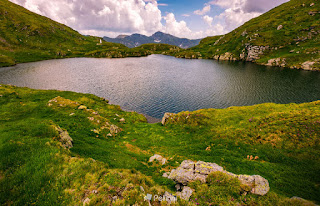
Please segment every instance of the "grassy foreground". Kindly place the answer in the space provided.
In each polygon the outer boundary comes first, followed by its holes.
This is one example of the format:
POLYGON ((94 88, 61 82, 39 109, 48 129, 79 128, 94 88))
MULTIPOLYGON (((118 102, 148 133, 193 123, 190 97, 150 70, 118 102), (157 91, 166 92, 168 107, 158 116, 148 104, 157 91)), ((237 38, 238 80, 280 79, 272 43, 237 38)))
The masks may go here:
MULTIPOLYGON (((5 85, 0 85, 0 205, 81 205, 85 202, 91 205, 149 205, 144 200, 145 194, 161 195, 166 191, 175 193, 174 182, 161 176, 165 172, 170 171, 186 159, 214 162, 222 166, 228 171, 238 174, 258 174, 268 179, 272 190, 266 196, 240 195, 240 184, 235 180, 216 174, 205 185, 195 181, 191 186, 195 191, 188 202, 179 199, 176 205, 299 205, 309 204, 296 200, 288 199, 293 196, 297 196, 320 203, 320 149, 319 145, 320 127, 320 101, 302 104, 264 104, 246 107, 233 107, 226 109, 208 109, 191 112, 182 112, 177 115, 164 126, 159 123, 149 125, 141 114, 122 111, 119 106, 111 105, 105 100, 90 94, 82 94, 70 92, 36 90, 5 85), (57 127, 66 130, 73 140, 73 146, 70 150, 64 148, 58 138, 59 134, 55 129, 57 127), (168 164, 148 163, 149 157, 155 154, 160 154, 168 159, 168 164), (103 127, 107 123, 123 129, 120 133, 109 136, 103 127), (215 184, 215 179, 219 179, 219 184, 215 184), (78 109, 81 104, 86 107, 78 109)), ((154 201, 152 205, 164 205, 167 203, 154 201)))

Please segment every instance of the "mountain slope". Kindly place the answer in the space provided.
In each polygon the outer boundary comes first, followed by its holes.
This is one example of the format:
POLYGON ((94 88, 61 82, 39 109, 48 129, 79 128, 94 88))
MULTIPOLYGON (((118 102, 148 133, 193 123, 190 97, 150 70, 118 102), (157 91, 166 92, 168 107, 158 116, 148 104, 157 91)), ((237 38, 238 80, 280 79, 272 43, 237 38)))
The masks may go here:
POLYGON ((122 44, 110 43, 103 41, 100 43, 101 38, 89 36, 84 36, 64 25, 42 16, 29 11, 26 9, 7 0, 0 0, 0 66, 8 66, 23 62, 36 61, 46 59, 87 56, 93 57, 95 53, 104 54, 104 57, 116 57, 139 56, 144 56, 151 52, 145 51, 141 51, 129 49, 122 44))
MULTIPOLYGON (((143 116, 134 112, 123 112, 119 106, 111 105, 105 100, 90 94, 81 94, 72 92, 36 90, 5 85, 0 85, 0 205, 85 205, 89 200, 91 205, 149 205, 144 199, 145 194, 162 195, 166 191, 175 194, 175 182, 162 176, 176 167, 184 160, 215 162, 228 171, 238 174, 260 175, 268 179, 271 189, 267 195, 263 196, 242 193, 237 182, 223 178, 211 183, 195 182, 189 185, 194 191, 189 201, 179 199, 176 205, 310 205, 290 197, 297 196, 320 203, 319 187, 320 179, 320 150, 319 146, 320 124, 320 102, 281 105, 277 104, 265 104, 243 107, 233 107, 225 109, 207 109, 191 112, 182 112, 172 117, 164 126, 160 124, 148 124, 143 116), (160 154, 168 160, 165 165, 155 162, 148 162, 149 158, 155 154, 160 154), (68 134, 72 141, 71 146, 62 135, 68 134), (112 136, 108 135, 113 127, 112 136)), ((152 199, 152 205, 167 205, 156 200, 152 199)))
POLYGON ((130 48, 137 47, 143 44, 156 43, 160 43, 178 46, 178 47, 183 48, 189 48, 198 45, 200 41, 200 39, 195 40, 191 40, 184 38, 179 38, 169 34, 167 34, 160 32, 156 32, 156 33, 149 37, 144 35, 138 34, 133 34, 129 36, 121 35, 116 38, 114 38, 104 37, 103 39, 108 42, 119 43, 123 44, 128 47, 130 48))
MULTIPOLYGON (((279 6, 260 16, 249 21, 233 31, 225 35, 207 38, 203 39, 199 45, 185 52, 188 54, 193 54, 195 58, 199 57, 223 60, 237 60, 252 61, 260 64, 296 68, 300 68, 314 70, 319 70, 320 66, 320 2, 312 0, 291 0, 291 1, 279 6)), ((178 57, 184 57, 184 54, 177 54, 178 57)))

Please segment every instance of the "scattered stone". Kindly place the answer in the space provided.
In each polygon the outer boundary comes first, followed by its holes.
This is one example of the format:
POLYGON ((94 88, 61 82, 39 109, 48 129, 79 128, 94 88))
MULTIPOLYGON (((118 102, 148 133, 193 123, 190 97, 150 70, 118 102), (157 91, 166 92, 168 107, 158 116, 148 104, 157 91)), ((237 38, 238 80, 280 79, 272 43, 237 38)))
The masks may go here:
POLYGON ((166 173, 163 173, 162 177, 168 178, 169 174, 168 176, 168 173, 164 172, 166 173))
POLYGON ((230 176, 238 178, 242 183, 248 185, 251 189, 251 193, 259 195, 265 195, 270 189, 268 181, 264 178, 258 175, 251 175, 253 176, 245 175, 236 175, 232 173, 226 171, 220 166, 214 163, 204 162, 202 161, 194 162, 190 160, 184 160, 178 168, 172 170, 168 178, 173 180, 176 182, 185 186, 190 182, 197 180, 199 180, 203 183, 205 183, 207 177, 210 173, 219 171, 224 173, 230 176))
POLYGON ((113 136, 116 134, 121 132, 122 130, 122 129, 115 125, 111 125, 110 128, 110 132, 112 135, 113 136))
POLYGON ((268 64, 267 62, 266 66, 275 66, 286 67, 286 59, 284 58, 274 58, 276 59, 272 59, 268 60, 268 64))
POLYGON ((316 63, 311 61, 307 61, 303 63, 302 62, 301 68, 305 70, 313 70, 313 65, 316 63))
POLYGON ((68 132, 62 129, 58 126, 56 126, 54 127, 57 132, 58 130, 59 136, 59 140, 62 144, 63 147, 67 149, 72 148, 73 146, 73 141, 71 137, 69 136, 68 132))
POLYGON ((242 33, 241 35, 243 36, 243 37, 247 35, 248 34, 246 30, 243 32, 242 33))
POLYGON ((143 192, 145 192, 144 188, 141 186, 140 185, 140 190, 143 192))
POLYGON ((292 53, 296 50, 291 50, 290 53, 292 53))
POLYGON ((155 155, 149 158, 149 162, 153 162, 155 160, 159 161, 163 166, 167 161, 167 160, 160 155, 156 154, 155 155))
POLYGON ((92 190, 93 195, 94 194, 98 194, 98 191, 96 190, 92 190))
POLYGON ((125 123, 125 119, 123 118, 122 117, 119 121, 123 123, 125 123))
POLYGON ((86 110, 88 108, 86 106, 82 105, 81 105, 77 108, 80 110, 86 110))
POLYGON ((88 205, 90 204, 90 200, 91 199, 87 198, 83 201, 83 206, 88 205))
POLYGON ((108 132, 107 137, 112 137, 112 135, 113 134, 109 133, 108 132))
POLYGON ((315 3, 311 3, 310 6, 311 7, 315 5, 315 3))
POLYGON ((181 192, 177 192, 177 196, 180 196, 180 198, 185 200, 188 201, 189 201, 189 200, 192 195, 193 191, 190 187, 186 186, 184 186, 181 192))
POLYGON ((279 30, 283 29, 283 25, 279 25, 277 28, 277 30, 279 30))
POLYGON ((176 113, 165 113, 163 117, 161 122, 163 126, 164 125, 165 125, 170 118, 172 119, 175 114, 176 113))
POLYGON ((206 149, 206 151, 211 151, 211 146, 208 146, 206 149))
POLYGON ((68 116, 72 116, 76 114, 75 113, 72 113, 68 116))

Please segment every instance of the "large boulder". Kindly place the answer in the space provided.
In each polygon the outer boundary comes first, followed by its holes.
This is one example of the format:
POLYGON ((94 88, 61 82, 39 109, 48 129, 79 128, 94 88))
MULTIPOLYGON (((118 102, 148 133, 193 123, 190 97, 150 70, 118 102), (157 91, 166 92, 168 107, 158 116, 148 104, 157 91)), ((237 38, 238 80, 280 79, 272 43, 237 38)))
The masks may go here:
POLYGON ((229 172, 225 170, 220 166, 215 163, 204 162, 202 161, 195 162, 188 160, 184 160, 178 168, 172 170, 168 177, 176 182, 185 186, 190 182, 194 181, 199 180, 204 183, 206 182, 206 179, 210 173, 217 172, 222 172, 228 175, 240 180, 242 184, 248 185, 251 189, 251 193, 259 195, 263 195, 267 194, 270 188, 269 185, 268 180, 258 175, 237 175, 229 172))

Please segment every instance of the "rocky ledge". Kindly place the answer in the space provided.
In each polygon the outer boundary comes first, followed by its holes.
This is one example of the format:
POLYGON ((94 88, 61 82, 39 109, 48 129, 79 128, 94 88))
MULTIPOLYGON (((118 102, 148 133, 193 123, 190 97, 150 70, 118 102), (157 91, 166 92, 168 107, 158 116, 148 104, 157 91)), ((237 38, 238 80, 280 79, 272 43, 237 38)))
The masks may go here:
POLYGON ((247 191, 243 192, 248 192, 259 195, 264 195, 268 193, 270 189, 268 180, 267 180, 259 175, 237 175, 229 172, 225 170, 220 166, 214 163, 205 162, 201 161, 196 162, 189 160, 184 160, 178 168, 172 170, 168 177, 170 179, 174 180, 177 184, 176 188, 178 189, 186 187, 188 184, 190 182, 198 180, 204 183, 206 182, 206 179, 210 173, 217 172, 222 172, 232 177, 239 179, 242 184, 249 186, 247 191))

